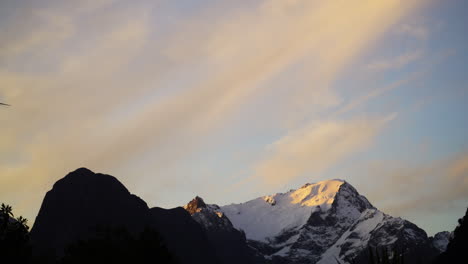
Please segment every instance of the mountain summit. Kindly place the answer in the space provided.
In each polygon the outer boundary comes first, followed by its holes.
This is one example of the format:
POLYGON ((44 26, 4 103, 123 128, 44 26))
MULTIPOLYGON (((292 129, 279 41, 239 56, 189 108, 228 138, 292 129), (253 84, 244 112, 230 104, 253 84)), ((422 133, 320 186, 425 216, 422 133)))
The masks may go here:
POLYGON ((192 215, 196 213, 201 211, 204 208, 206 208, 206 205, 202 198, 198 196, 197 196, 185 206, 184 207, 187 211, 188 212, 192 215))
MULTIPOLYGON (((241 229, 245 231, 248 239, 265 242, 272 240, 277 235, 283 231, 295 229, 306 224, 312 213, 316 212, 321 214, 330 210, 342 185, 347 185, 346 181, 338 180, 321 181, 314 184, 306 184, 300 188, 286 193, 278 193, 274 195, 264 196, 244 203, 227 205, 222 207, 222 210, 233 223, 236 228, 241 229)), ((353 198, 360 201, 355 201, 357 207, 351 207, 353 215, 358 215, 365 209, 374 207, 362 196, 356 194, 353 198)), ((342 189, 349 189, 355 192, 354 188, 350 187, 342 189)))

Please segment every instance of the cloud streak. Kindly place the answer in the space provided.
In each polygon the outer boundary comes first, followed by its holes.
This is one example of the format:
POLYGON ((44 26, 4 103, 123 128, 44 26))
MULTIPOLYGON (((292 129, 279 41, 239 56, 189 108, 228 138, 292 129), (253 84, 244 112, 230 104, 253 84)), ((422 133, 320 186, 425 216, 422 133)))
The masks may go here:
POLYGON ((367 190, 368 196, 386 212, 398 216, 404 216, 422 214, 432 212, 440 212, 454 206, 456 201, 468 201, 468 153, 458 153, 458 154, 448 158, 425 163, 417 163, 409 161, 395 161, 375 162, 370 165, 367 171, 368 175, 379 175, 379 184, 372 185, 372 189, 367 190))
POLYGON ((257 176, 267 183, 277 185, 286 183, 305 174, 309 176, 322 174, 328 169, 351 155, 363 150, 371 144, 373 139, 384 126, 390 121, 395 118, 396 114, 393 114, 384 118, 376 119, 366 118, 344 121, 327 121, 305 127, 297 131, 293 131, 270 146, 268 151, 267 158, 255 166, 255 171, 257 176))
POLYGON ((367 65, 367 68, 372 71, 383 71, 390 70, 399 69, 417 60, 422 57, 423 53, 421 50, 417 50, 410 52, 388 59, 374 62, 367 65))

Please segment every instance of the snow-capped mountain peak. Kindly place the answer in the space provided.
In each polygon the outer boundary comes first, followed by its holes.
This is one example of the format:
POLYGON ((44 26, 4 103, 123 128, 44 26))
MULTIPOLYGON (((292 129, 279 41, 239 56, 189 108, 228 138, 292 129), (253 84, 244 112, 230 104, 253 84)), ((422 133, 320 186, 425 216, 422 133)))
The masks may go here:
MULTIPOLYGON (((235 228, 244 231, 251 246, 257 249, 266 259, 276 263, 347 263, 365 257, 365 249, 370 246, 376 248, 387 247, 392 248, 395 244, 406 250, 405 254, 409 254, 408 248, 424 248, 428 239, 426 233, 415 225, 400 218, 395 218, 385 214, 376 208, 350 184, 342 180, 329 180, 311 184, 306 184, 299 188, 288 192, 265 196, 240 204, 233 204, 220 207, 221 211, 230 219, 235 228)), ((420 255, 413 252, 412 255, 420 255)))
POLYGON ((244 230, 248 239, 267 242, 272 239, 277 235, 286 230, 303 226, 307 221, 313 212, 317 211, 324 212, 330 209, 336 195, 341 187, 345 182, 341 180, 329 180, 311 184, 307 184, 296 190, 292 190, 286 193, 278 193, 274 195, 265 196, 240 204, 233 204, 221 207, 221 211, 225 213, 237 229, 244 230))

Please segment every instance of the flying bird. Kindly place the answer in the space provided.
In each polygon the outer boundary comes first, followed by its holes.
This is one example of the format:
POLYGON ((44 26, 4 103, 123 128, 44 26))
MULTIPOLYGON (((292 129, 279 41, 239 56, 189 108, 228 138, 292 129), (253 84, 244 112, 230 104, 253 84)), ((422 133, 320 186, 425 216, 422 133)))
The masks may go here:
POLYGON ((0 105, 6 106, 10 106, 10 105, 3 103, 0 102, 0 105))

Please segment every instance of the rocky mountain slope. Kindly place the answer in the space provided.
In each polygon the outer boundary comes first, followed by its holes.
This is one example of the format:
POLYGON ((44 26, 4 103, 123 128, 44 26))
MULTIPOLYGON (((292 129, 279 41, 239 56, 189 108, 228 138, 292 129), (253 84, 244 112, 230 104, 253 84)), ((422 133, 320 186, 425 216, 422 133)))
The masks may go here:
POLYGON ((440 253, 445 252, 446 249, 453 234, 452 232, 444 231, 436 234, 435 235, 432 239, 432 236, 431 239, 433 247, 437 249, 440 253))
POLYGON ((247 243, 245 233, 233 227, 231 222, 221 211, 219 206, 215 205, 206 205, 203 199, 197 196, 184 207, 192 216, 194 220, 200 224, 203 228, 215 250, 218 258, 224 263, 247 263, 264 263, 264 259, 262 255, 257 253, 255 249, 251 248, 247 243))

